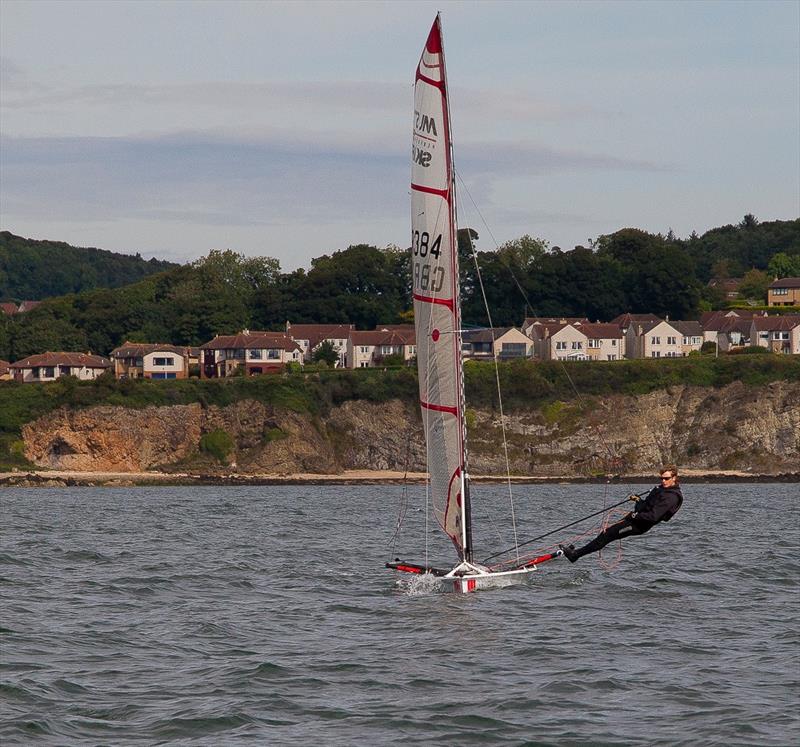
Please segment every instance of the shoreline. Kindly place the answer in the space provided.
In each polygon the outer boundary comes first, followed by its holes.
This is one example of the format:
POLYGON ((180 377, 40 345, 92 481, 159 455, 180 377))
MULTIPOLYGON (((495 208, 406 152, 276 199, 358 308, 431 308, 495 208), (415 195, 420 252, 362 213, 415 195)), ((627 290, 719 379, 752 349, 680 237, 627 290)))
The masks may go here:
MULTIPOLYGON (((99 471, 85 472, 50 470, 21 470, 0 473, 0 487, 119 487, 189 485, 228 486, 400 484, 423 484, 427 476, 423 473, 408 473, 389 471, 350 470, 339 474, 203 473, 188 472, 172 473, 154 471, 140 472, 115 472, 99 471)), ((730 470, 698 470, 686 469, 679 474, 682 483, 737 482, 800 482, 800 472, 777 474, 759 474, 730 470)), ((515 475, 510 477, 512 484, 607 484, 649 483, 657 479, 652 475, 625 474, 609 476, 551 475, 515 475)), ((510 479, 506 476, 473 475, 470 480, 476 484, 504 484, 510 479)))

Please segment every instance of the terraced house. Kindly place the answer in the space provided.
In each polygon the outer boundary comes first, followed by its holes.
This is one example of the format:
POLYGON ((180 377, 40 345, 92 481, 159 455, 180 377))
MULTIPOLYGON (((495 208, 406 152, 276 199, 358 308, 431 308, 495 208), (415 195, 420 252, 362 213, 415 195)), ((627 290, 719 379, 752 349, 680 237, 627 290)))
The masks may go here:
POLYGON ((751 323, 750 344, 766 348, 772 352, 782 354, 800 354, 800 315, 785 315, 787 316, 764 317, 754 318, 751 323))
POLYGON ((286 333, 244 330, 235 335, 218 336, 201 346, 201 378, 221 378, 242 373, 248 376, 282 372, 289 362, 303 364, 303 349, 286 333))

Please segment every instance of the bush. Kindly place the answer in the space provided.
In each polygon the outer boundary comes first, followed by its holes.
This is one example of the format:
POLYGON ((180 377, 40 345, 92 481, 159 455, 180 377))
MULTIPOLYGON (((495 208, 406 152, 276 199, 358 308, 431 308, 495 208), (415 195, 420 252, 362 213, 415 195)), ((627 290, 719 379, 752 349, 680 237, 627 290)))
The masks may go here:
POLYGON ((225 431, 221 429, 216 429, 203 435, 200 440, 200 450, 214 457, 222 464, 227 464, 229 455, 234 448, 234 442, 231 436, 225 431))

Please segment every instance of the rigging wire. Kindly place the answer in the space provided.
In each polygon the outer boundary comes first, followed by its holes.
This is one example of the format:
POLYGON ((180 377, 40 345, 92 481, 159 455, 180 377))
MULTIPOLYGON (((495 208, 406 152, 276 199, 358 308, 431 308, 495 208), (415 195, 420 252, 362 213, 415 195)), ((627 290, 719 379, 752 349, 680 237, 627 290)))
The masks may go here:
MULTIPOLYGON (((515 546, 495 553, 486 557, 482 562, 485 563, 493 559, 509 553, 515 550, 518 552, 519 547, 525 546, 561 531, 581 523, 586 520, 605 513, 628 502, 631 498, 627 497, 625 499, 609 507, 605 507, 600 510, 557 528, 521 543, 515 546)), ((640 498, 647 493, 637 494, 640 498)))
MULTIPOLYGON (((478 281, 486 312, 492 339, 492 350, 500 416, 502 439, 506 469, 506 475, 512 522, 512 529, 515 546, 518 542, 515 510, 510 471, 510 464, 505 419, 500 382, 498 358, 495 343, 494 325, 489 307, 482 276, 474 244, 468 229, 467 234, 478 281)), ((468 190, 466 191, 474 207, 475 203, 468 190)), ((463 187, 464 183, 459 173, 458 177, 463 187)))

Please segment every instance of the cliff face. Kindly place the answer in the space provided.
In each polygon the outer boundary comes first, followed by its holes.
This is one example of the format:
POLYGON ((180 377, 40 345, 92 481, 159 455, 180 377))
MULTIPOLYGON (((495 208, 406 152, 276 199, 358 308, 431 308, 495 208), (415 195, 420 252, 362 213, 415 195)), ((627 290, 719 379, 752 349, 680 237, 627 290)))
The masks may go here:
MULTIPOLYGON (((680 386, 638 397, 618 395, 603 400, 590 398, 577 403, 552 403, 541 410, 508 412, 502 424, 498 412, 468 409, 470 471, 474 474, 505 474, 501 427, 505 428, 512 474, 543 475, 582 475, 604 473, 648 473, 662 463, 675 462, 683 468, 706 470, 748 470, 768 474, 800 471, 800 383, 777 382, 755 390, 736 382, 722 389, 680 386)), ((302 472, 330 474, 349 469, 424 471, 425 451, 417 408, 399 401, 378 404, 351 400, 319 420, 248 400, 228 406, 202 408, 199 404, 133 410, 120 407, 100 407, 79 411, 60 410, 23 427, 26 457, 41 467, 79 471, 140 471, 152 469, 236 468, 238 472, 287 474, 302 472), (199 450, 202 435, 218 429, 228 432, 236 445, 224 466, 199 450)))

